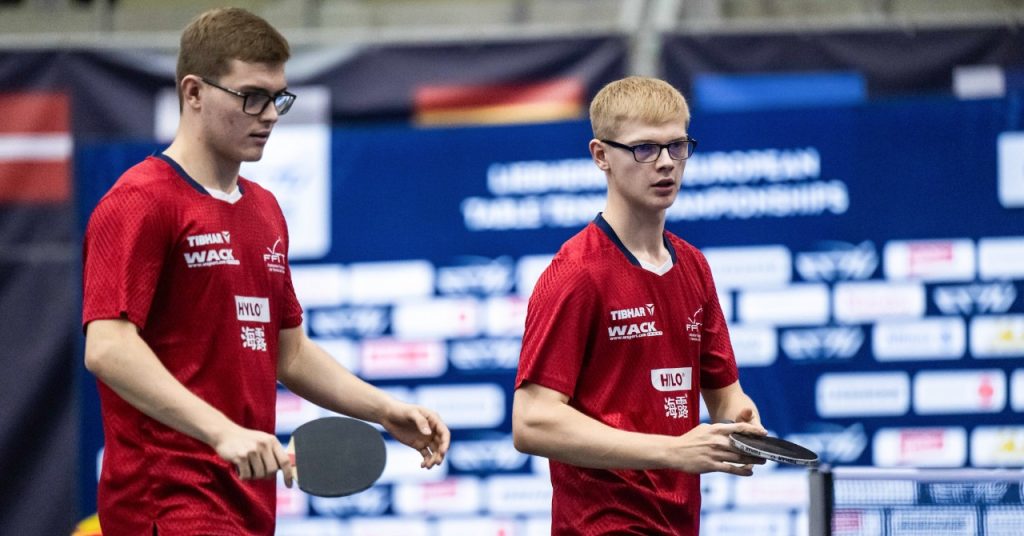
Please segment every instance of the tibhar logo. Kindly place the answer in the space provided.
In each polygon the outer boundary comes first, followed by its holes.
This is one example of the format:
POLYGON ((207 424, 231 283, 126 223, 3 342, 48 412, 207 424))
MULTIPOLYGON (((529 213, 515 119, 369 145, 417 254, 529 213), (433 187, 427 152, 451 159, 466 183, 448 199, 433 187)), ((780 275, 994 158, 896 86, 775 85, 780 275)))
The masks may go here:
POLYGON ((269 271, 277 273, 284 273, 286 269, 286 262, 284 253, 276 251, 282 240, 280 236, 275 242, 272 247, 266 248, 267 253, 264 253, 263 258, 269 271))
MULTIPOLYGON (((643 337, 660 336, 664 333, 659 331, 655 325, 655 321, 652 320, 643 322, 619 325, 608 326, 609 340, 628 340, 643 337)), ((641 306, 623 309, 613 310, 610 312, 612 321, 639 318, 653 317, 655 308, 654 304, 646 304, 645 306, 641 306)))
POLYGON ((701 327, 703 323, 703 311, 702 307, 695 311, 692 317, 688 317, 686 327, 687 334, 692 342, 701 342, 701 327))
MULTIPOLYGON (((183 252, 186 264, 189 268, 206 267, 218 265, 240 265, 239 261, 235 259, 231 248, 221 248, 217 249, 209 249, 192 252, 183 252)), ((222 231, 218 233, 206 233, 187 236, 188 247, 202 247, 217 244, 230 244, 230 231, 222 231)))
POLYGON ((187 239, 190 247, 195 247, 204 246, 212 244, 230 244, 230 231, 222 231, 219 233, 210 233, 188 236, 187 239))
POLYGON ((635 318, 640 318, 648 316, 654 316, 654 304, 647 304, 642 307, 636 307, 616 310, 612 310, 610 314, 613 321, 618 320, 623 320, 635 318))

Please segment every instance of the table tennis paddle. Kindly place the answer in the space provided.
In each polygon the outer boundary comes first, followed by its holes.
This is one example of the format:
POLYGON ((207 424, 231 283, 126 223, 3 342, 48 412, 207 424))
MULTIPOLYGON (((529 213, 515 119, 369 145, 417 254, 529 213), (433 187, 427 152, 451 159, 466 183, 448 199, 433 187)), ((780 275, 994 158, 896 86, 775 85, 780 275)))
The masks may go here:
POLYGON ((325 417, 304 423, 294 430, 286 450, 294 467, 295 479, 301 490, 311 495, 326 497, 341 497, 364 491, 375 483, 382 473, 386 463, 386 448, 380 433, 372 426, 360 420, 342 417, 325 417))
POLYGON ((782 463, 806 466, 814 466, 818 464, 819 459, 816 453, 795 443, 771 436, 762 436, 737 432, 730 435, 730 440, 734 448, 750 455, 782 463))

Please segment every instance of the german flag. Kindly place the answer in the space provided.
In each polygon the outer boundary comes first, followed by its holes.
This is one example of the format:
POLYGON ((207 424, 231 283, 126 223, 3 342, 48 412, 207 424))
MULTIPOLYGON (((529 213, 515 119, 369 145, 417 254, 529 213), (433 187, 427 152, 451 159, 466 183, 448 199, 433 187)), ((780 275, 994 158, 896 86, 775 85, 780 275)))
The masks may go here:
POLYGON ((481 85, 438 85, 420 86, 415 90, 414 101, 415 112, 414 123, 422 125, 508 124, 546 122, 577 119, 583 116, 585 87, 578 79, 564 78, 543 82, 481 85))
POLYGON ((0 110, 5 110, 4 119, 0 123, 0 203, 50 204, 67 202, 71 196, 71 166, 72 138, 70 130, 70 109, 69 98, 63 93, 0 93, 0 110))

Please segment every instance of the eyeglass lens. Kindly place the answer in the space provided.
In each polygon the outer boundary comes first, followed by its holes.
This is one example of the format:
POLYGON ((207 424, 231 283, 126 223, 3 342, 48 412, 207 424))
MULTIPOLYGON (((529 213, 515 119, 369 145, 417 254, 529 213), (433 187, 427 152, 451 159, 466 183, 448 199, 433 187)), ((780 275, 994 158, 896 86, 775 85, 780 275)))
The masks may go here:
MULTIPOLYGON (((662 146, 655 144, 641 144, 633 147, 633 152, 638 162, 649 162, 657 160, 661 154, 662 146)), ((667 145, 669 155, 672 159, 681 160, 689 157, 692 153, 692 144, 686 139, 681 141, 673 142, 667 145)))

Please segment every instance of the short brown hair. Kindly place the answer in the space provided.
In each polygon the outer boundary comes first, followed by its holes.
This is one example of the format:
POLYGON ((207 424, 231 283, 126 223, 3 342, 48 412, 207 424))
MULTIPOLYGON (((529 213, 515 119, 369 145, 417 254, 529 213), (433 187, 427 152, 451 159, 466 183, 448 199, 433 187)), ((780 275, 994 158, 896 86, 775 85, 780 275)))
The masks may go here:
POLYGON ((232 7, 207 10, 196 17, 186 26, 181 36, 176 72, 176 83, 180 101, 182 79, 187 75, 192 74, 209 78, 217 78, 227 73, 231 59, 254 63, 282 64, 290 58, 290 47, 283 35, 262 18, 244 9, 232 7))
POLYGON ((685 99, 679 91, 663 80, 647 77, 631 76, 610 83, 603 87, 594 98, 590 107, 590 118, 594 137, 598 139, 607 139, 615 136, 622 123, 628 120, 637 120, 653 123, 662 123, 681 118, 685 126, 689 124, 690 116, 689 108, 685 99))

